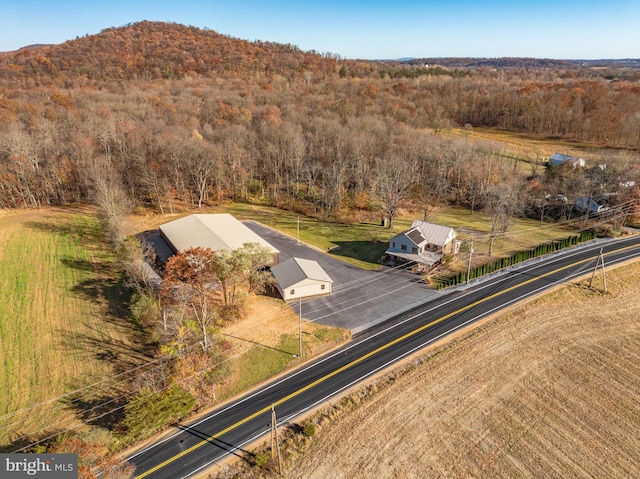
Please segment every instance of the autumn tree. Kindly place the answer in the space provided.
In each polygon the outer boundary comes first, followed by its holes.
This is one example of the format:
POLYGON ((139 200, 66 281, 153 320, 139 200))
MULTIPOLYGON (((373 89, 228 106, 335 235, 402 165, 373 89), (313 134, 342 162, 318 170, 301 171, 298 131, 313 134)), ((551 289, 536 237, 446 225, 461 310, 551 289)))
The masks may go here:
POLYGON ((47 452, 53 454, 78 454, 78 479, 95 479, 99 478, 110 479, 129 479, 134 476, 135 468, 132 464, 122 460, 117 456, 111 453, 105 445, 97 442, 92 442, 80 438, 76 436, 63 436, 60 440, 48 448, 47 452))
POLYGON ((170 258, 165 265, 165 272, 160 297, 163 302, 171 305, 181 313, 182 321, 187 326, 194 324, 195 328, 189 328, 197 333, 196 337, 205 352, 209 349, 211 341, 211 335, 220 317, 215 305, 219 302, 217 290, 218 285, 215 271, 216 265, 215 261, 216 255, 211 249, 196 247, 178 253, 170 258))
POLYGON ((247 290, 247 294, 256 293, 262 293, 265 287, 272 279, 272 274, 263 267, 272 263, 273 259, 271 251, 265 246, 252 242, 243 244, 244 245, 235 252, 241 257, 240 265, 241 265, 240 271, 243 276, 247 290))
POLYGON ((260 291, 270 276, 261 269, 272 261, 271 253, 268 248, 257 243, 245 243, 243 246, 232 251, 226 250, 217 251, 212 258, 212 270, 222 288, 225 305, 237 306, 252 292, 260 291))

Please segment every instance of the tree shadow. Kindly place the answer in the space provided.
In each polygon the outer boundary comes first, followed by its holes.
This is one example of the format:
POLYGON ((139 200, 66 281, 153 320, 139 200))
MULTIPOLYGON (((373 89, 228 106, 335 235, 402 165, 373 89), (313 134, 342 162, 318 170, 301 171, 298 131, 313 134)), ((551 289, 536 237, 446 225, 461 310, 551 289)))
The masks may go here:
POLYGON ((388 243, 380 241, 331 241, 338 246, 330 248, 330 253, 337 256, 347 257, 375 264, 379 264, 385 252, 388 247, 388 243))
POLYGON ((82 230, 79 225, 68 222, 63 224, 58 222, 28 221, 23 224, 30 228, 38 231, 68 236, 81 236, 82 230))
MULTIPOLYGON (((90 278, 79 282, 69 290, 73 293, 79 295, 93 302, 107 304, 107 314, 121 318, 126 318, 129 314, 132 297, 132 292, 119 281, 108 279, 90 278)), ((84 265, 82 261, 78 261, 76 267, 82 268, 89 267, 95 272, 94 265, 84 265)))
POLYGON ((20 439, 10 439, 8 444, 0 446, 0 453, 32 452, 34 445, 45 443, 66 432, 63 428, 62 430, 47 429, 41 431, 37 434, 27 434, 25 435, 19 432, 13 434, 20 439))
POLYGON ((42 232, 52 233, 63 236, 69 236, 80 242, 95 241, 100 235, 100 228, 98 223, 93 224, 70 221, 62 222, 58 216, 51 222, 43 221, 28 221, 23 224, 27 227, 42 232))
POLYGON ((87 385, 87 378, 78 379, 68 385, 68 390, 77 391, 76 394, 65 396, 60 402, 81 420, 106 429, 114 430, 124 417, 124 406, 127 402, 126 396, 128 385, 136 375, 144 373, 140 366, 154 359, 156 351, 156 346, 141 340, 129 343, 109 336, 105 328, 113 328, 122 329, 131 327, 122 319, 109 317, 96 318, 95 323, 85 320, 84 324, 86 332, 62 331, 64 351, 76 354, 80 351, 96 360, 111 365, 111 375, 97 377, 92 385, 87 385))
POLYGON ((63 342, 62 348, 66 351, 72 352, 83 351, 88 355, 99 361, 112 365, 114 373, 118 374, 130 370, 155 357, 157 344, 147 342, 140 338, 129 343, 112 337, 105 332, 105 326, 110 325, 114 328, 125 330, 131 328, 130 324, 123 320, 117 318, 101 317, 96 319, 96 324, 84 321, 84 332, 72 331, 61 331, 63 342))
POLYGON ((125 406, 127 402, 126 396, 121 392, 114 392, 110 394, 97 395, 89 397, 85 395, 71 396, 62 399, 61 402, 67 408, 75 412, 76 417, 84 422, 110 431, 114 431, 122 421, 125 415, 125 406))
POLYGON ((175 427, 200 439, 220 449, 226 453, 235 456, 250 465, 253 465, 256 454, 250 451, 217 438, 211 438, 211 435, 193 428, 186 425, 175 425, 175 427))
POLYGON ((67 256, 60 259, 63 265, 68 268, 87 273, 93 273, 97 275, 108 274, 110 269, 108 265, 98 262, 94 262, 87 259, 67 256))

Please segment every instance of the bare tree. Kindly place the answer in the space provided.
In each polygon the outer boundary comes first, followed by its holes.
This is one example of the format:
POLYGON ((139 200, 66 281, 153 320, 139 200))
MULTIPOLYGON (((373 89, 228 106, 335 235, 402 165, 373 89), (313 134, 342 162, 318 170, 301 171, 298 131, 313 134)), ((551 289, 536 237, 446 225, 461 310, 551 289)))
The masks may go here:
POLYGON ((493 256, 493 249, 495 237, 500 233, 506 233, 511 223, 513 217, 519 207, 519 196, 516 192, 510 185, 501 184, 490 185, 485 192, 484 197, 485 210, 490 216, 491 221, 489 235, 489 256, 493 256))
POLYGON ((99 215, 108 233, 113 241, 119 243, 128 235, 125 226, 125 217, 133 208, 133 203, 127 194, 123 185, 119 174, 111 166, 102 166, 96 165, 93 169, 92 175, 93 199, 99 210, 99 215))
POLYGON ((201 138, 195 137, 181 142, 181 148, 176 151, 177 156, 181 156, 181 160, 187 179, 197 198, 197 207, 201 208, 207 197, 208 192, 215 179, 215 174, 218 168, 219 155, 219 151, 207 141, 201 138))
POLYGON ((398 208, 401 202, 408 197, 416 176, 416 162, 404 160, 401 157, 391 154, 383 158, 378 158, 376 162, 375 171, 374 189, 377 200, 383 212, 388 218, 388 228, 392 227, 393 220, 397 213, 398 208))

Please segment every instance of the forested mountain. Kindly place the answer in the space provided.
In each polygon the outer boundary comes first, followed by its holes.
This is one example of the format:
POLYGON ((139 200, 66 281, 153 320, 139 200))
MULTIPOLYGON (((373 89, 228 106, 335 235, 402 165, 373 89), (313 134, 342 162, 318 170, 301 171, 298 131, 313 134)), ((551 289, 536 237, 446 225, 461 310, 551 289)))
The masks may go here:
MULTIPOLYGON (((105 203, 116 201, 150 206, 163 211, 232 199, 260 198, 276 205, 330 218, 353 217, 354 210, 393 214, 404 201, 426 210, 443 201, 482 209, 498 190, 518 192, 511 197, 521 212, 545 211, 544 198, 557 195, 573 197, 614 192, 622 182, 639 184, 637 150, 640 146, 640 70, 617 69, 613 78, 579 68, 516 66, 505 69, 481 66, 448 67, 394 62, 345 61, 335 55, 304 52, 293 46, 235 39, 210 31, 168 23, 141 22, 56 45, 30 48, 0 55, 0 207, 33 207, 92 199, 105 203), (451 126, 498 128, 582 142, 595 148, 591 165, 611 164, 605 175, 574 171, 549 176, 533 166, 547 151, 523 159, 532 163, 532 175, 515 174, 511 164, 502 161, 501 147, 442 135, 451 126), (614 147, 618 153, 600 153, 604 147, 614 147)), ((625 191, 614 200, 621 201, 631 192, 625 191)))
POLYGON ((0 55, 0 73, 5 80, 34 80, 41 84, 54 84, 72 78, 84 78, 96 80, 178 79, 191 74, 211 77, 222 74, 247 75, 253 73, 285 73, 311 67, 318 72, 335 72, 336 58, 330 54, 323 55, 303 52, 294 46, 265 42, 250 42, 222 35, 212 30, 206 30, 169 23, 143 21, 118 28, 108 28, 95 35, 86 36, 62 44, 27 48, 0 55))

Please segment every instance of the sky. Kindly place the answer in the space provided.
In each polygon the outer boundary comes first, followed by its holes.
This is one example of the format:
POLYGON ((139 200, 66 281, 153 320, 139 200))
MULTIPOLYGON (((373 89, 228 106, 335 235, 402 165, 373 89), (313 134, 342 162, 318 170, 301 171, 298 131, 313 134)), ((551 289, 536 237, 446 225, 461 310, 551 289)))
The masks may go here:
POLYGON ((640 58, 640 0, 392 0, 326 0, 322 2, 310 0, 114 0, 93 2, 85 0, 0 0, 0 52, 15 50, 27 45, 59 43, 109 28, 145 20, 171 22, 213 30, 226 35, 251 41, 259 40, 293 44, 304 50, 335 54, 347 59, 392 59, 412 57, 525 57, 563 59, 640 58))

